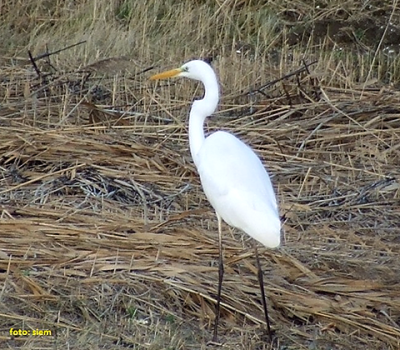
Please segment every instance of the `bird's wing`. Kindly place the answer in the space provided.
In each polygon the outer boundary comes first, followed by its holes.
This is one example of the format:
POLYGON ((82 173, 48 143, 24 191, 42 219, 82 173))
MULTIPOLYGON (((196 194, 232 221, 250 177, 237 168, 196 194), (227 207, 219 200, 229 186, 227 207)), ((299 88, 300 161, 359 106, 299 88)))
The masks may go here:
POLYGON ((226 132, 217 132, 207 138, 199 153, 198 161, 198 169, 205 194, 216 212, 229 224, 242 230, 266 246, 272 248, 279 246, 280 242, 280 230, 281 226, 274 191, 268 174, 257 155, 250 148, 237 138, 226 132))
POLYGON ((274 191, 268 174, 260 160, 251 148, 230 133, 219 131, 207 137, 203 146, 200 151, 198 169, 203 187, 206 194, 211 203, 215 202, 216 198, 226 195, 233 189, 238 193, 242 192, 244 197, 249 198, 254 196, 254 203, 263 202, 276 209, 277 207, 274 191))

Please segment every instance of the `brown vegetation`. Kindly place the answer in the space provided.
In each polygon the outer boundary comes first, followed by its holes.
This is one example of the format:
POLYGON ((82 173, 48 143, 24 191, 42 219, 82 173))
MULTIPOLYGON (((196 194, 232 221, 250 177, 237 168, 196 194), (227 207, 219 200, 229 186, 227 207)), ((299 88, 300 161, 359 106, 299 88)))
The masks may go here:
POLYGON ((224 91, 219 111, 207 123, 208 132, 221 128, 235 133, 257 150, 273 178, 284 223, 283 244, 279 250, 260 249, 275 341, 272 347, 266 343, 254 258, 247 237, 225 225, 224 252, 226 266, 220 332, 224 349, 400 349, 400 172, 400 91, 400 60, 387 36, 399 17, 397 2, 362 2, 316 1, 313 6, 301 1, 268 2, 248 1, 138 2, 44 1, 9 0, 0 4, 0 33, 5 40, 0 57, 0 169, 1 173, 0 268, 0 340, 10 348, 204 349, 211 338, 217 279, 217 228, 215 216, 204 195, 188 151, 186 118, 191 100, 202 92, 195 82, 176 81, 159 84, 147 81, 147 70, 174 67, 192 58, 212 56, 224 91), (9 336, 11 330, 51 330, 52 336, 9 336), (381 29, 379 36, 358 32, 355 24, 371 22, 381 29), (319 30, 324 20, 334 24, 337 17, 349 26, 319 30), (58 54, 47 54, 72 45, 58 54))

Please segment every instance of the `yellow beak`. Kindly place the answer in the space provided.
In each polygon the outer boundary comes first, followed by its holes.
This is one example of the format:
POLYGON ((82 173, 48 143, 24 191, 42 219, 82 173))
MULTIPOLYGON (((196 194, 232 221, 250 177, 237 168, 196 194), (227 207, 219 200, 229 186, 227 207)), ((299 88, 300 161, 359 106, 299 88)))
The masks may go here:
POLYGON ((176 68, 178 69, 175 69, 167 71, 154 75, 150 77, 150 80, 156 80, 165 79, 178 76, 182 71, 182 69, 180 68, 176 68))

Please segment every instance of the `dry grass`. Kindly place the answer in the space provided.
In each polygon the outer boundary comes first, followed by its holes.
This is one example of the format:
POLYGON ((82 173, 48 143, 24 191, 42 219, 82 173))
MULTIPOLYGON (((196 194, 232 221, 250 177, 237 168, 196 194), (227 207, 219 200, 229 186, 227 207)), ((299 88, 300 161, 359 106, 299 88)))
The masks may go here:
MULTIPOLYGON (((203 349, 211 338, 217 279, 217 230, 215 217, 203 194, 188 149, 186 117, 191 99, 202 91, 194 82, 176 81, 156 85, 147 81, 146 70, 156 64, 166 68, 194 57, 213 55, 224 93, 219 111, 207 123, 208 130, 229 129, 253 146, 265 162, 276 186, 281 212, 285 217, 283 246, 277 250, 261 249, 276 349, 398 349, 400 345, 400 269, 398 261, 400 250, 400 203, 399 162, 400 126, 399 60, 383 51, 389 45, 383 33, 377 48, 353 30, 352 23, 368 19, 381 10, 378 22, 399 16, 388 1, 365 8, 365 1, 341 6, 339 2, 321 2, 319 9, 296 0, 263 6, 256 1, 213 2, 209 1, 183 2, 180 6, 150 1, 131 9, 130 1, 103 2, 23 1, 15 0, 2 3, 1 35, 6 39, 0 62, 1 213, 0 228, 0 338, 7 348, 67 348, 203 349), (358 38, 350 43, 317 33, 306 39, 307 28, 324 20, 332 20, 343 15, 358 38), (28 48, 35 56, 64 47, 86 39, 86 43, 37 61, 40 79, 26 56, 28 48), (52 330, 52 336, 9 337, 10 328, 52 330), (289 46, 290 38, 303 31, 305 39, 289 46), (294 15, 303 27, 287 23, 294 15), (279 81, 281 76, 299 69, 299 73, 279 81), (317 61, 305 69, 303 61, 317 61)), ((226 349, 269 349, 263 335, 264 326, 252 250, 248 248, 247 237, 224 225, 226 270, 220 337, 226 349)))

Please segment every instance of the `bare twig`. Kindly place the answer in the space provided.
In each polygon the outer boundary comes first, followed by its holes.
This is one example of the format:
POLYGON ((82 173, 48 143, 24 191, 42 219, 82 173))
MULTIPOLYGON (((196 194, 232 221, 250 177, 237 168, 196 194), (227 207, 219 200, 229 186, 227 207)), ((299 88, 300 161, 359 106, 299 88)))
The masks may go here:
POLYGON ((28 50, 28 53, 30 61, 32 64, 32 65, 38 76, 39 79, 41 77, 41 73, 35 62, 35 60, 32 55, 30 50, 28 50))
POLYGON ((252 94, 257 93, 257 92, 262 94, 265 95, 262 91, 271 86, 279 82, 289 78, 293 76, 308 70, 308 67, 318 62, 315 60, 308 64, 304 64, 304 66, 296 70, 281 77, 271 81, 267 83, 256 89, 254 89, 243 94, 244 95, 252 94))
POLYGON ((72 45, 70 45, 64 48, 51 52, 47 52, 43 54, 36 56, 33 60, 35 61, 40 60, 40 59, 49 57, 49 56, 57 54, 61 52, 69 49, 87 42, 84 40, 72 45))

